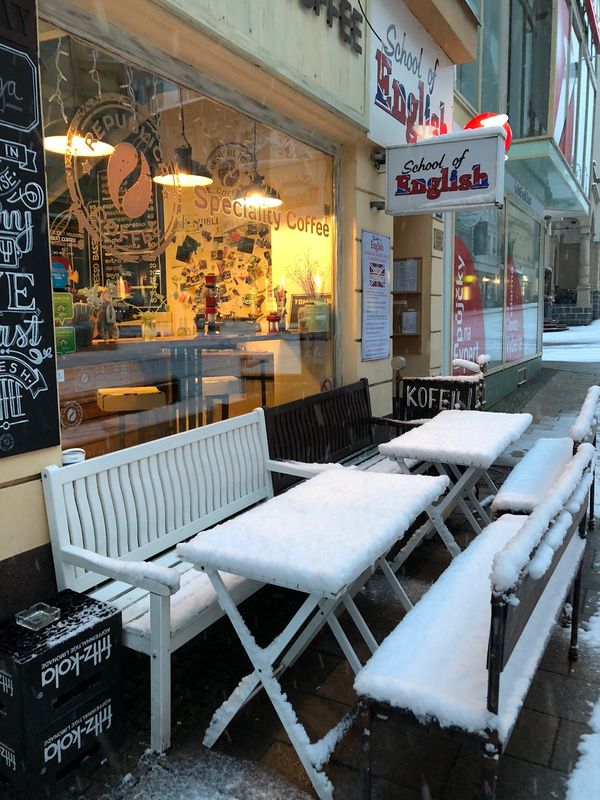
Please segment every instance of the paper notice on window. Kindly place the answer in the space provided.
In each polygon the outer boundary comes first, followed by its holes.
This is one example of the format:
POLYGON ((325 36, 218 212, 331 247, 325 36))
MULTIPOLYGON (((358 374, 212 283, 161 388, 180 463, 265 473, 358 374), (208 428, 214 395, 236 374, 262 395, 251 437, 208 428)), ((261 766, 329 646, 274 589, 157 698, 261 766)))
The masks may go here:
POLYGON ((411 310, 402 312, 401 334, 418 334, 417 325, 417 320, 418 312, 413 310, 411 310))
POLYGON ((362 235, 362 265, 363 287, 362 328, 362 360, 367 361, 388 358, 390 354, 390 308, 391 304, 390 285, 390 237, 363 230, 362 235))
POLYGON ((412 293, 418 291, 418 259, 394 260, 393 267, 393 292, 403 292, 412 293))

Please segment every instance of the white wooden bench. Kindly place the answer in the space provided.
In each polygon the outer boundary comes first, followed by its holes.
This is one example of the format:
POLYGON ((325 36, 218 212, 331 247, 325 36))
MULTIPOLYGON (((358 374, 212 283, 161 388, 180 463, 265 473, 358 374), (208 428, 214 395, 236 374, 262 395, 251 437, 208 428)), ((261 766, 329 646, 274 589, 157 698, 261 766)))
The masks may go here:
MULTIPOLYGON (((69 588, 113 604, 122 611, 124 645, 151 657, 151 748, 162 753, 170 746, 171 716, 170 659, 172 653, 223 615, 208 577, 196 571, 176 555, 174 546, 203 530, 273 495, 271 470, 283 471, 282 465, 269 462, 263 411, 258 411, 64 467, 51 466, 41 471, 58 589, 69 588)), ((237 604, 261 587, 259 583, 230 576, 222 576, 237 604)), ((293 474, 306 477, 307 472, 296 467, 293 474)))
POLYGON ((370 755, 374 745, 370 725, 374 706, 390 714, 394 709, 423 725, 432 725, 479 741, 485 758, 484 797, 494 798, 499 757, 504 750, 568 590, 573 586, 573 614, 569 658, 576 659, 581 567, 585 546, 585 520, 594 454, 592 444, 581 444, 546 500, 528 516, 507 514, 494 521, 459 555, 381 645, 355 679, 355 690, 362 696, 365 764, 365 797, 370 797, 371 772, 370 755))

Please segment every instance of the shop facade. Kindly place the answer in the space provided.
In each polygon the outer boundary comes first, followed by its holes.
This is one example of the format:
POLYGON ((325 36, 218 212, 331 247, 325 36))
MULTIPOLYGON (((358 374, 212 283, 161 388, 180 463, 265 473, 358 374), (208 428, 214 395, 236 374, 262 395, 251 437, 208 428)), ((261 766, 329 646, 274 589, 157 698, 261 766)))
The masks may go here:
POLYGON ((561 315, 561 300, 568 295, 572 302, 569 323, 591 320, 591 294, 598 271, 590 268, 590 199, 596 102, 596 78, 593 59, 597 46, 597 24, 593 6, 558 0, 515 1, 505 4, 479 0, 472 5, 481 23, 479 59, 457 69, 455 122, 462 127, 480 112, 507 113, 513 136, 506 164, 505 207, 456 214, 453 239, 454 251, 446 259, 452 279, 450 308, 446 307, 447 359, 486 352, 491 358, 486 386, 488 400, 491 404, 535 375, 541 365, 543 319, 561 315))
MULTIPOLYGON (((361 231, 392 237, 393 221, 370 205, 384 194, 384 178, 372 165, 373 144, 368 139, 369 29, 358 4, 349 2, 196 3, 193 9, 179 0, 86 3, 40 0, 37 4, 41 108, 48 210, 49 280, 45 288, 56 339, 56 407, 47 402, 43 410, 60 431, 49 447, 32 439, 23 451, 0 458, 0 502, 4 521, 0 552, 3 612, 19 607, 52 591, 53 575, 40 478, 41 467, 60 462, 64 448, 83 448, 88 458, 240 413, 263 403, 280 403, 367 376, 376 414, 391 411, 391 357, 364 360, 361 344, 362 298, 361 231)), ((476 28, 469 17, 449 36, 458 51, 476 28)), ((14 424, 19 408, 7 399, 5 425, 14 424)), ((437 13, 440 36, 449 26, 437 13)), ((413 16, 409 28, 421 29, 413 16)))

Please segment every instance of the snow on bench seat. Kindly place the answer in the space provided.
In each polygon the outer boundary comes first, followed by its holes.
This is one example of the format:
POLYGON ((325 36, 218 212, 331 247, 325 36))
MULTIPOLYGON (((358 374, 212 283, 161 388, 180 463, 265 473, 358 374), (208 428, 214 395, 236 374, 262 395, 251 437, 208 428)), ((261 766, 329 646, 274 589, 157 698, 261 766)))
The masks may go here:
MULTIPOLYGON (((222 614, 215 592, 207 575, 196 571, 187 563, 185 572, 180 577, 180 590, 170 596, 170 628, 172 637, 176 637, 179 631, 200 617, 212 615, 216 621, 222 614)), ((116 598, 111 601, 122 609, 122 617, 124 636, 141 636, 147 638, 150 634, 150 595, 147 593, 128 605, 128 597, 116 598)), ((259 583, 224 573, 222 577, 226 586, 238 604, 248 597, 260 587, 259 583)), ((202 629, 209 624, 205 619, 202 624, 202 629)))
POLYGON ((493 514, 500 514, 504 512, 521 513, 529 513, 544 500, 551 487, 561 476, 573 453, 573 439, 567 437, 563 438, 539 438, 531 449, 527 452, 511 471, 492 503, 493 514))
POLYGON ((358 694, 410 711, 423 722, 434 717, 442 727, 457 726, 472 733, 484 730, 490 722, 487 706, 487 680, 486 658, 490 623, 490 573, 494 556, 522 527, 525 517, 506 515, 491 524, 454 560, 423 597, 407 614, 396 628, 384 641, 356 677, 354 686, 358 694))
POLYGON ((410 711, 422 722, 436 720, 441 727, 457 727, 471 733, 482 734, 486 730, 496 730, 501 743, 506 743, 550 634, 547 620, 554 620, 564 600, 564 590, 576 569, 586 542, 577 536, 573 537, 538 604, 535 608, 503 673, 500 691, 499 716, 487 711, 487 693, 488 677, 486 666, 490 621, 490 572, 494 556, 523 526, 525 517, 515 515, 505 515, 488 526, 450 566, 386 639, 356 677, 354 686, 358 694, 410 711))

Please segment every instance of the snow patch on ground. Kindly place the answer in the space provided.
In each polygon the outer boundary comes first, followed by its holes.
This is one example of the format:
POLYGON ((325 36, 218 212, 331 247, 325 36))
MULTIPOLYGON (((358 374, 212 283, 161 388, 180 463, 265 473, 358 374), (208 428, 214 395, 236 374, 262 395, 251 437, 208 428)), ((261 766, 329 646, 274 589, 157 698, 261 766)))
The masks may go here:
POLYGON ((309 796, 258 764, 229 757, 202 747, 196 754, 186 757, 144 756, 140 762, 140 771, 144 774, 138 779, 129 772, 117 787, 102 795, 98 800, 309 800, 309 796))
POLYGON ((600 320, 596 320, 587 326, 580 326, 557 332, 547 332, 543 334, 543 346, 542 361, 546 363, 556 361, 565 361, 581 363, 589 363, 600 362, 600 320))

